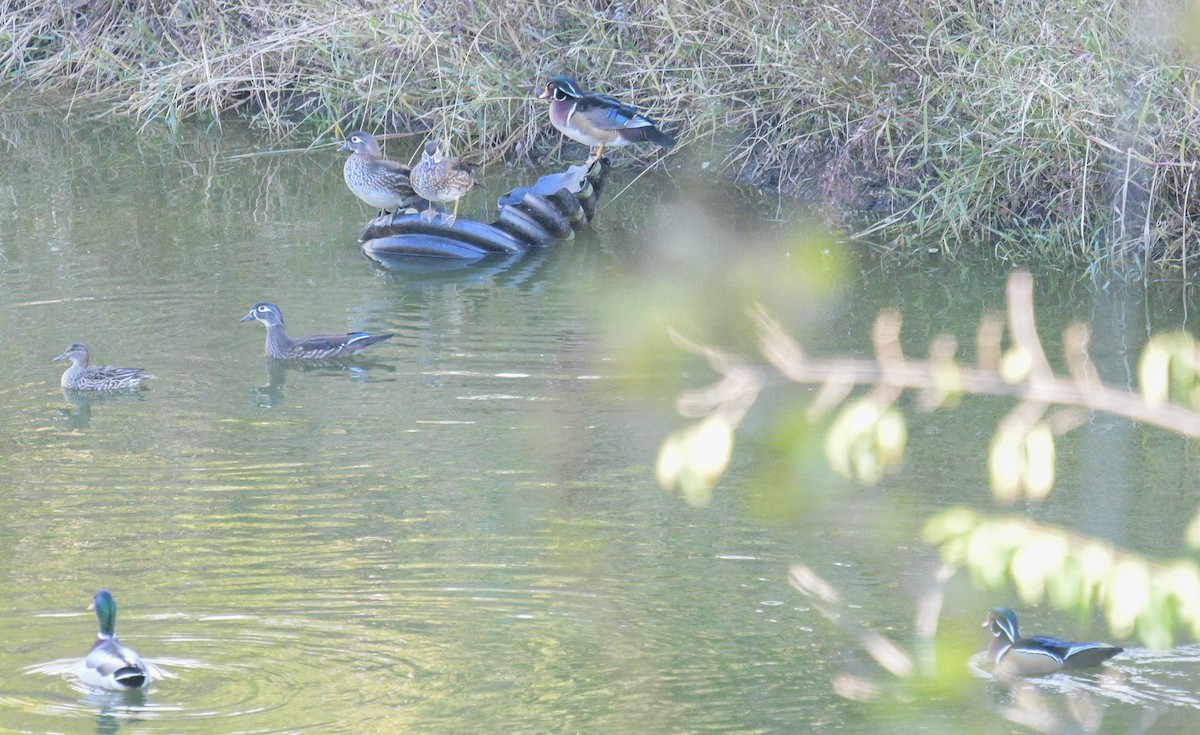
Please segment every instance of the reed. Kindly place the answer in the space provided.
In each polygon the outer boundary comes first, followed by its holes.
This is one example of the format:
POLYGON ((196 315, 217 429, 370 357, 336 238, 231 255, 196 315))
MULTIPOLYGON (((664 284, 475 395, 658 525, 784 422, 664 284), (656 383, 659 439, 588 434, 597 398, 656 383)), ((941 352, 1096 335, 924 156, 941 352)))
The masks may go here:
POLYGON ((680 136, 679 160, 715 145, 721 171, 744 183, 821 200, 833 221, 893 253, 925 252, 932 243, 948 256, 985 248, 999 257, 1142 269, 1152 264, 1188 265, 1196 255, 1197 98, 1200 76, 1192 54, 1196 12, 1186 4, 1092 0, 962 0, 944 3, 856 0, 833 4, 784 0, 527 0, 493 3, 384 2, 380 0, 131 0, 115 3, 68 0, 12 0, 0 9, 0 73, 21 85, 96 99, 146 125, 174 125, 187 117, 244 115, 277 137, 329 142, 351 129, 428 130, 483 159, 538 160, 561 144, 534 95, 552 73, 573 73, 587 86, 634 102, 680 136))

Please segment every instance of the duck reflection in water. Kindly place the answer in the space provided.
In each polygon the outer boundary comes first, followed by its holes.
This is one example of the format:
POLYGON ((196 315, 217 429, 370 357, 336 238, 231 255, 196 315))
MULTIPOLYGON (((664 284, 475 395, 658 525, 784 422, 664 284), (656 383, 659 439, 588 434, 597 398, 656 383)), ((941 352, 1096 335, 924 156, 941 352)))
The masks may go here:
POLYGON ((70 408, 62 408, 58 409, 60 415, 65 418, 69 427, 78 430, 89 428, 92 415, 92 405, 121 401, 142 401, 146 397, 137 391, 82 391, 64 388, 62 392, 64 400, 70 404, 70 408))
POLYGON ((95 735, 116 735, 124 724, 140 724, 143 720, 138 715, 138 711, 146 705, 147 697, 144 688, 122 692, 102 692, 96 691, 89 693, 86 699, 87 704, 96 708, 95 735))
POLYGON ((372 373, 378 372, 395 373, 395 366, 386 362, 357 356, 352 363, 344 360, 308 361, 301 361, 267 358, 268 380, 266 384, 251 389, 253 405, 263 408, 273 408, 284 404, 284 388, 288 372, 311 373, 318 373, 330 375, 343 375, 348 372, 353 380, 369 380, 372 373))

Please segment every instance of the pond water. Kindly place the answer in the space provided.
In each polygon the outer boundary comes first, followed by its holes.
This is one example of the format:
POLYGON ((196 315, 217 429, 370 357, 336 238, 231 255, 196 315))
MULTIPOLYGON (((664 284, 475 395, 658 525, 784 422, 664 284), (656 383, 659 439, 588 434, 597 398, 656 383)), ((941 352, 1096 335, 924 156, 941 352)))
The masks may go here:
MULTIPOLYGON (((907 467, 880 488, 818 491, 805 513, 763 514, 753 486, 757 428, 769 422, 769 408, 752 414, 732 469, 707 508, 693 508, 655 484, 653 462, 661 438, 684 423, 670 412, 674 394, 637 390, 631 366, 618 360, 600 304, 653 263, 659 213, 689 191, 683 175, 617 173, 593 229, 571 242, 510 264, 423 273, 384 270, 363 257, 354 238, 371 213, 345 189, 335 148, 270 152, 270 142, 237 126, 134 132, 129 124, 10 97, 0 109, 0 416, 0 671, 0 733, 787 732, 894 732, 898 717, 908 732, 1015 731, 1000 715, 1013 701, 976 666, 960 672, 967 697, 895 708, 842 698, 831 684, 847 671, 888 684, 846 633, 788 585, 788 565, 803 561, 840 590, 858 623, 911 645, 916 598, 930 586, 937 555, 918 541, 924 519, 951 503, 991 509, 985 474, 987 440, 1005 405, 988 401, 914 420, 907 467), (119 605, 117 632, 153 666, 157 681, 137 696, 90 692, 73 674, 97 630, 87 604, 96 588, 111 589, 119 605), (260 299, 279 304, 291 334, 355 330, 396 333, 359 360, 299 368, 266 359, 261 325, 237 321, 260 299), (88 400, 63 394, 54 357, 75 340, 91 348, 94 363, 145 367, 157 376, 144 391, 88 400)), ((1060 446, 1060 488, 1030 514, 1167 558, 1183 554, 1180 538, 1197 505, 1197 456, 1186 442, 1099 416, 1060 446)), ((1002 304, 1004 268, 936 264, 883 268, 861 253, 831 303, 811 319, 806 343, 823 352, 867 354, 870 322, 881 307, 899 307, 916 353, 940 330, 968 344, 979 314, 1002 304)), ((1064 719, 1080 699, 1105 712, 1105 731, 1194 732, 1200 713, 1200 653, 1193 647, 1149 652, 1134 644, 1105 671, 1049 678, 1035 688, 1064 719)), ((1128 386, 1148 331, 1191 324, 1193 295, 1179 285, 1128 288, 1051 272, 1038 278, 1044 335, 1080 319, 1095 327, 1094 355, 1105 379, 1128 386)), ((705 192, 706 203, 752 230, 779 205, 744 192, 705 192)), ((948 588, 947 621, 978 623, 999 600, 958 580, 948 588)), ((492 167, 459 214, 482 216, 498 194, 535 174, 492 167)), ((1043 608, 1021 615, 1027 629, 1105 636, 1043 608)), ((695 361, 657 380, 698 388, 713 377, 695 361)), ((766 228, 759 254, 775 246, 778 223, 766 228)))

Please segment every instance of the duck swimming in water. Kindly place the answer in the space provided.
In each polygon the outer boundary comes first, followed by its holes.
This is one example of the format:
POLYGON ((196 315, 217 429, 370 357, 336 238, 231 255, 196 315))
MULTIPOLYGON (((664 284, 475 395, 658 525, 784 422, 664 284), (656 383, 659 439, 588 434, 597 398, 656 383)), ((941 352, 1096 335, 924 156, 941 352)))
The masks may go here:
POLYGON ((94 687, 116 691, 124 691, 140 689, 148 685, 151 679, 149 671, 136 652, 119 643, 114 631, 116 612, 116 605, 111 593, 106 590, 101 590, 96 593, 90 609, 94 609, 99 621, 99 633, 81 668, 81 677, 84 682, 94 687))
POLYGON ((1048 674, 1062 670, 1095 666, 1123 651, 1122 648, 1095 642, 1069 642, 1046 636, 1021 637, 1016 615, 1009 608, 997 607, 990 611, 982 626, 989 628, 993 637, 989 646, 989 657, 998 676, 1032 676, 1048 674))
POLYGON ((258 302, 240 321, 258 320, 263 323, 267 330, 265 350, 269 356, 278 359, 324 360, 355 355, 375 343, 391 338, 393 334, 374 335, 363 332, 355 332, 343 334, 322 334, 293 339, 286 334, 281 310, 276 305, 268 302, 258 302))
POLYGON ((69 360, 73 363, 63 374, 60 381, 62 388, 72 390, 94 390, 104 391, 138 387, 143 380, 155 377, 141 368, 128 368, 109 366, 89 366, 89 352, 83 344, 73 342, 64 353, 54 358, 53 361, 69 360))

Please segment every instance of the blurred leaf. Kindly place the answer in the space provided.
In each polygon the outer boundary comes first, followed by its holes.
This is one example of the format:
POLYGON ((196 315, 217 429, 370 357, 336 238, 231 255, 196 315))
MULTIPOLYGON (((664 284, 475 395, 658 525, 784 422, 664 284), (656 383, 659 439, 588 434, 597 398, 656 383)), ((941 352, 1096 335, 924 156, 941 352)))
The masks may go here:
POLYGON ((1019 436, 1015 431, 1001 427, 993 438, 989 453, 989 471, 991 486, 997 499, 1005 503, 1011 503, 1019 496, 1024 465, 1019 436))
POLYGON ((1026 493, 1032 500, 1042 500, 1048 495, 1055 483, 1055 466, 1056 458, 1054 437, 1048 425, 1044 422, 1040 422, 1029 431, 1025 438, 1025 464, 1022 478, 1026 493))
POLYGON ((1053 533, 1033 537, 1030 542, 1019 547, 1011 559, 1011 574, 1019 595, 1025 602, 1038 603, 1043 599, 1046 593, 1047 580, 1053 577, 1057 578, 1064 566, 1068 552, 1066 539, 1053 533))
POLYGON ((656 475, 660 484, 666 488, 678 487, 689 504, 698 507, 705 507, 711 502, 712 488, 728 466, 733 446, 733 429, 722 416, 715 414, 668 437, 661 446, 656 467, 656 475))
POLYGON ((989 470, 993 493, 999 501, 1010 504, 1023 494, 1033 500, 1043 500, 1054 487, 1056 455, 1053 433, 1045 422, 1039 422, 1024 433, 1005 422, 998 428, 991 445, 989 457, 989 470))
POLYGON ((1014 346, 1004 353, 1000 368, 1000 374, 1007 383, 1014 384, 1021 382, 1028 376, 1032 363, 1032 357, 1024 348, 1014 346))
POLYGON ((1149 402, 1158 404, 1174 401, 1190 406, 1199 405, 1197 393, 1200 389, 1200 376, 1197 372, 1198 367, 1197 346, 1194 339, 1184 331, 1154 335, 1143 350, 1138 369, 1139 383, 1143 395, 1149 402))
POLYGON ((825 444, 826 455, 833 469, 844 477, 868 484, 875 484, 881 479, 885 471, 899 464, 902 459, 907 438, 907 428, 902 414, 892 406, 881 410, 874 398, 867 396, 847 404, 838 414, 828 432, 825 444))
POLYGON ((1200 548, 1200 512, 1192 520, 1189 525, 1186 532, 1186 538, 1189 545, 1193 548, 1200 548))
POLYGON ((1109 626, 1113 633, 1122 637, 1133 635, 1138 617, 1144 613, 1149 599, 1149 572, 1145 564, 1139 560, 1127 560, 1117 562, 1108 581, 1110 593, 1106 611, 1109 626))
POLYGON ((884 465, 889 467, 898 465, 902 461, 907 441, 907 425, 903 416, 897 409, 891 406, 880 418, 876 425, 875 438, 875 444, 878 449, 881 460, 884 465))
POLYGON ((1156 404, 1165 403, 1168 399, 1169 391, 1168 365, 1170 358, 1170 351, 1157 336, 1152 338, 1143 350, 1139 364, 1138 375, 1142 393, 1147 400, 1156 404))
POLYGON ((964 508, 953 508, 931 517, 924 530, 925 539, 940 547, 942 558, 948 564, 967 568, 978 585, 995 590, 1012 583, 1025 603, 1038 604, 1047 598, 1058 608, 1084 615, 1095 602, 1104 612, 1111 632, 1118 637, 1136 636, 1149 646, 1168 647, 1181 626, 1194 638, 1200 630, 1200 566, 1188 559, 1164 565, 1093 539, 1086 539, 1064 530, 1019 518, 989 518, 964 508))

